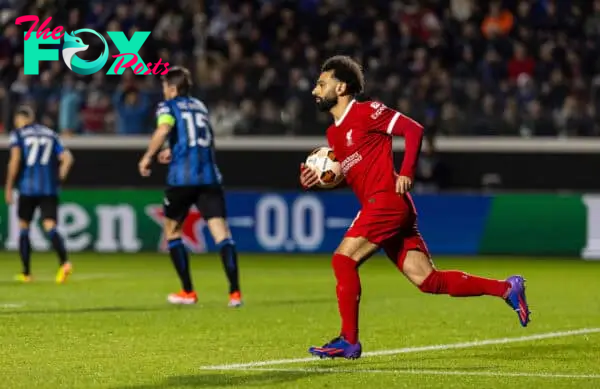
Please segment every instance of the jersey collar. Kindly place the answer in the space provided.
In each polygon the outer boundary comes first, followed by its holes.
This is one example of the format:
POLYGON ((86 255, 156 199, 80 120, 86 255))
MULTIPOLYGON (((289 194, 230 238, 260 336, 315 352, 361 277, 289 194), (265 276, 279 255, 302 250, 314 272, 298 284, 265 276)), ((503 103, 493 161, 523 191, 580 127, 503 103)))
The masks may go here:
POLYGON ((339 127, 351 109, 353 105, 355 102, 354 98, 353 100, 350 101, 344 112, 339 119, 340 120, 336 120, 335 123, 336 127, 339 127))

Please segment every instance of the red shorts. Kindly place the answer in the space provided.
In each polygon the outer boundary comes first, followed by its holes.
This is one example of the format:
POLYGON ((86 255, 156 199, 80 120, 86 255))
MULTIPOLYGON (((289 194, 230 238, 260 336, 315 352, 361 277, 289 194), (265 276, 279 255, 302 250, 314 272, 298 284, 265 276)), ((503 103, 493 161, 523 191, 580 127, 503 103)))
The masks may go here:
POLYGON ((410 198, 384 193, 375 196, 368 201, 359 212, 344 237, 362 237, 384 249, 389 258, 400 266, 408 250, 418 250, 430 257, 426 244, 418 230, 416 210, 410 198))

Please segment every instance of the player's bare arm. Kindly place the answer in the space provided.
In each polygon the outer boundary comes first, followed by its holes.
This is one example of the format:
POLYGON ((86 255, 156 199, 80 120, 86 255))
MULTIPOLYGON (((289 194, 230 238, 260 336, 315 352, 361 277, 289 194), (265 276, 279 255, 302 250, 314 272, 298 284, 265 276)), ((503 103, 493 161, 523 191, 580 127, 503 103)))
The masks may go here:
POLYGON ((150 166, 153 158, 157 153, 160 149, 166 140, 173 126, 167 123, 163 123, 158 125, 152 136, 150 143, 146 152, 140 160, 138 165, 139 171, 142 176, 146 177, 150 175, 150 166))
POLYGON ((172 159, 172 155, 171 150, 170 148, 163 148, 159 153, 157 159, 159 163, 164 164, 168 164, 170 163, 172 159))
MULTIPOLYGON (((162 147, 157 156, 157 161, 161 164, 168 164, 171 162, 172 158, 172 154, 169 143, 165 141, 162 147)), ((170 124, 170 120, 165 123, 170 124)))
POLYGON ((18 173, 21 160, 21 149, 18 147, 12 147, 10 151, 10 156, 7 170, 7 174, 5 188, 5 198, 6 204, 13 204, 13 196, 14 184, 18 173))
POLYGON ((69 150, 64 150, 59 156, 58 158, 60 162, 59 177, 60 181, 64 182, 66 179, 72 167, 74 162, 74 158, 72 154, 69 150))

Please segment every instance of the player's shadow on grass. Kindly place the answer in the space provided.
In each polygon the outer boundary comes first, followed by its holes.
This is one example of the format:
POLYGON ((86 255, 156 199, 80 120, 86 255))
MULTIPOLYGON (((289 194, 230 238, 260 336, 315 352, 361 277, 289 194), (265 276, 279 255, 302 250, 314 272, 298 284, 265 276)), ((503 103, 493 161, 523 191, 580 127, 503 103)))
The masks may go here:
MULTIPOLYGON (((401 356, 404 366, 399 368, 434 370, 484 370, 495 369, 498 365, 497 361, 510 363, 512 361, 531 361, 532 359, 541 360, 556 361, 559 354, 561 360, 580 360, 582 353, 600 353, 600 345, 580 344, 531 344, 524 345, 502 345, 501 348, 492 350, 480 349, 453 350, 451 357, 455 361, 461 361, 465 363, 476 362, 477 366, 466 366, 459 365, 445 366, 427 364, 431 362, 448 360, 449 352, 418 353, 410 355, 406 354, 401 356), (483 365, 486 361, 490 361, 488 365, 483 365)), ((384 361, 373 359, 371 360, 362 360, 360 365, 367 365, 374 369, 385 370, 389 367, 389 360, 384 361)))
MULTIPOLYGON (((417 370, 444 371, 471 371, 475 372, 480 371, 488 371, 492 368, 494 368, 498 365, 457 366, 455 365, 450 366, 434 365, 419 363, 415 360, 411 360, 409 361, 403 361, 402 366, 390 367, 390 361, 382 362, 371 362, 369 363, 361 362, 362 368, 356 368, 357 372, 361 372, 361 369, 367 372, 370 370, 391 372, 401 372, 403 371, 408 372, 417 370)), ((327 368, 327 366, 322 366, 323 368, 327 368)), ((425 361, 428 358, 424 358, 425 361)), ((448 357, 444 358, 447 360, 448 357)))
POLYGON ((263 386, 288 383, 309 377, 316 374, 321 376, 325 373, 316 373, 297 371, 244 372, 232 372, 217 372, 203 373, 196 375, 190 375, 169 377, 162 382, 154 384, 115 387, 111 389, 167 389, 184 387, 197 388, 226 387, 255 386, 263 386))
POLYGON ((468 355, 469 358, 479 359, 500 360, 529 360, 533 359, 542 360, 549 360, 553 361, 557 359, 564 360, 570 359, 579 361, 584 353, 600 353, 600 345, 585 343, 566 343, 564 344, 537 344, 505 346, 500 350, 485 352, 481 351, 468 355))
POLYGON ((297 305, 320 304, 335 304, 335 300, 330 297, 325 298, 300 299, 267 300, 263 301, 256 301, 252 302, 252 305, 261 306, 284 306, 297 305))
POLYGON ((129 312, 133 313, 138 312, 146 312, 155 311, 172 310, 172 307, 166 305, 162 306, 118 306, 96 307, 69 308, 61 309, 50 309, 28 310, 19 310, 15 309, 11 310, 4 310, 0 311, 0 316, 17 315, 43 315, 66 314, 83 314, 98 313, 121 312, 129 312))

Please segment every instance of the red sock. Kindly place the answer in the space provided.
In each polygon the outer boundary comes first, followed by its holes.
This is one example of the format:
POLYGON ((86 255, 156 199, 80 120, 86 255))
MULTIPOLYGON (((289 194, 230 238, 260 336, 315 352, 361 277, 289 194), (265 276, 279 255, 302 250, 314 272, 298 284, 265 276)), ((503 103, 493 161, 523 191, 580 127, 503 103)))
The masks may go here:
POLYGON ((447 294, 454 297, 462 297, 487 295, 503 297, 511 285, 505 281, 490 279, 471 275, 458 271, 436 271, 434 270, 424 281, 420 286, 420 290, 426 293, 439 294, 447 294))
POLYGON ((337 282, 336 290, 338 302, 338 306, 342 324, 341 335, 350 343, 355 344, 358 340, 358 324, 359 306, 361 291, 361 286, 356 261, 349 257, 336 253, 333 257, 332 264, 337 282))

